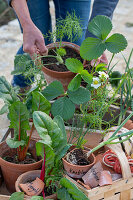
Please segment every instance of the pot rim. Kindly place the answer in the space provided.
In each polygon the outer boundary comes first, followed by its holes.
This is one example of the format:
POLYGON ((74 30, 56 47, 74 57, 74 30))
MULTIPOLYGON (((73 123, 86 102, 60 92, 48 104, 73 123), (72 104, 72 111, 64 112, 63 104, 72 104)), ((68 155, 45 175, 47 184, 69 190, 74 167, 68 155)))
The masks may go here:
MULTIPOLYGON (((19 187, 19 183, 20 181, 23 176, 29 176, 27 175, 31 174, 35 172, 39 174, 41 174, 41 170, 31 170, 33 171, 29 171, 22 174, 18 177, 15 183, 15 188, 17 192, 22 192, 19 187)), ((51 197, 55 198, 53 197, 57 194, 55 193, 53 194, 48 196, 47 195, 45 199, 49 198, 53 198, 51 197)), ((27 198, 31 197, 33 196, 29 196, 25 194, 23 195, 27 198)))
MULTIPOLYGON (((74 76, 72 75, 76 74, 75 75, 77 74, 72 72, 70 71, 60 72, 48 69, 48 68, 43 65, 43 68, 42 69, 50 73, 53 73, 62 75, 66 75, 66 74, 74 76)), ((75 48, 78 48, 80 50, 80 46, 77 45, 73 43, 67 42, 62 42, 62 43, 64 46, 73 47, 71 48, 76 50, 77 53, 79 51, 75 48)), ((45 46, 49 49, 51 49, 57 46, 54 44, 58 44, 56 45, 59 46, 59 42, 54 42, 56 43, 51 43, 45 46)), ((80 51, 79 53, 80 56, 80 51)))
MULTIPOLYGON (((25 167, 29 166, 33 166, 37 164, 36 163, 40 163, 43 162, 43 159, 40 160, 35 162, 35 163, 25 164, 18 164, 10 162, 9 162, 5 160, 1 157, 0 158, 0 159, 2 163, 2 165, 6 165, 9 164, 7 165, 13 167, 14 165, 18 168, 21 168, 21 166, 25 167)), ((6 143, 6 141, 4 141, 0 143, 0 146, 6 143)), ((37 140, 33 139, 31 140, 35 141, 37 140)), ((7 145, 10 150, 11 148, 7 145)))
MULTIPOLYGON (((92 152, 91 154, 94 160, 93 161, 93 162, 87 165, 77 165, 69 163, 66 159, 67 153, 62 159, 64 163, 65 161, 65 163, 70 165, 70 166, 83 168, 90 167, 88 166, 94 165, 95 161, 96 163, 96 158, 94 154, 92 152)), ((88 147, 88 150, 84 150, 86 149, 82 150, 88 152, 89 149, 88 147)), ((70 151, 71 153, 74 149, 70 151)), ((75 149, 77 149, 76 147, 75 149)))

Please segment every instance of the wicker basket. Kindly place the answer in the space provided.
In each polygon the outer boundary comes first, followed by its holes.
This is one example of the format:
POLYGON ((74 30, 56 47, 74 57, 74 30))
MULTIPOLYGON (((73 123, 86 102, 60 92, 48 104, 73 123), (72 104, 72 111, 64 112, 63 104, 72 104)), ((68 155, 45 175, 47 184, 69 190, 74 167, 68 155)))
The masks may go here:
POLYGON ((122 150, 119 145, 114 145, 108 145, 109 148, 113 150, 113 152, 115 152, 120 162, 122 173, 123 178, 113 182, 113 184, 108 186, 99 187, 89 190, 86 189, 74 180, 66 175, 66 177, 79 187, 79 189, 80 189, 87 195, 88 199, 93 200, 133 200, 133 178, 131 174, 130 168, 125 154, 122 150))

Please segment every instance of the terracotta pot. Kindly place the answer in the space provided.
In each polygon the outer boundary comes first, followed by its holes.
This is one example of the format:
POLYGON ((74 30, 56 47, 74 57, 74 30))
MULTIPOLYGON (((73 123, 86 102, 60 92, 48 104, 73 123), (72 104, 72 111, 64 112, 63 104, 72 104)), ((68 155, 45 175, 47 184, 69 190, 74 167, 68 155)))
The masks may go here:
MULTIPOLYGON (((0 165, 4 179, 6 186, 10 193, 11 192, 15 192, 15 182, 20 175, 25 172, 38 169, 41 169, 42 164, 43 160, 37 161, 36 163, 28 164, 17 164, 5 161, 6 160, 2 159, 3 155, 4 157, 10 153, 14 153, 14 154, 16 153, 16 149, 10 149, 10 148, 6 143, 5 141, 0 144, 0 165)), ((31 140, 29 148, 29 150, 33 156, 34 158, 35 152, 35 140, 31 140)))
MULTIPOLYGON (((49 69, 44 66, 42 69, 42 70, 44 73, 45 79, 46 77, 46 82, 49 84, 54 81, 57 80, 61 82, 65 90, 67 90, 67 87, 69 83, 73 78, 76 74, 72 72, 69 71, 61 72, 54 71, 49 69)), ((66 42, 62 42, 63 47, 65 47, 66 46, 71 48, 79 54, 80 54, 80 50, 79 52, 80 47, 77 45, 72 43, 66 42)), ((47 46, 48 49, 55 49, 55 45, 57 47, 59 47, 59 43, 57 41, 56 43, 52 43, 48 45, 47 46)))
MULTIPOLYGON (((62 157, 64 168, 69 176, 73 178, 83 178, 81 177, 85 175, 83 174, 86 174, 91 167, 95 164, 96 160, 96 159, 93 153, 92 153, 89 158, 89 161, 92 162, 88 165, 81 165, 83 166, 79 165, 76 165, 69 163, 66 159, 67 154, 63 159, 62 157)), ((82 151, 87 152, 89 152, 87 151, 91 150, 85 147, 85 150, 82 151)), ((71 152, 74 150, 69 151, 71 152)))
MULTIPOLYGON (((34 181, 38 176, 39 179, 41 171, 42 170, 34 170, 32 171, 31 171, 21 174, 18 178, 15 184, 16 192, 22 192, 22 191, 19 186, 19 184, 25 184, 25 183, 34 181)), ((52 199, 56 200, 57 199, 57 195, 55 194, 48 196, 44 199, 52 199)), ((25 195, 25 198, 29 198, 29 196, 27 195, 25 195)))

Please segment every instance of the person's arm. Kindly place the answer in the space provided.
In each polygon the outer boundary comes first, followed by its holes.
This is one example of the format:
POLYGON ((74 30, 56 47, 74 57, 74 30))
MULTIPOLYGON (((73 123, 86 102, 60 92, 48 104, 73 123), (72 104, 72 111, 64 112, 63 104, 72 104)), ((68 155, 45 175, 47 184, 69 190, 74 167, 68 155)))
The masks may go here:
POLYGON ((27 4, 26 0, 13 0, 11 1, 9 0, 9 4, 12 6, 16 13, 18 17, 22 27, 23 31, 23 50, 28 53, 32 56, 35 54, 33 53, 38 53, 43 54, 47 53, 47 48, 46 48, 43 36, 41 32, 35 25, 32 21, 30 15, 27 4))
MULTIPOLYGON (((112 18, 113 14, 114 11, 116 7, 119 0, 94 0, 92 11, 92 13, 89 21, 91 21, 95 16, 100 15, 104 15, 110 17, 108 18, 112 18)), ((91 34, 88 30, 87 28, 86 35, 85 37, 95 37, 95 36, 91 34)))

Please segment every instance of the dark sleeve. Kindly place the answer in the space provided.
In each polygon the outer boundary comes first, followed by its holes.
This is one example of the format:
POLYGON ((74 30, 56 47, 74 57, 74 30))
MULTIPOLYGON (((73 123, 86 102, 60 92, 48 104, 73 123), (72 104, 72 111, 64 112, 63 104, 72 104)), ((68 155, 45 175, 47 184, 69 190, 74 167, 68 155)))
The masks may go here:
MULTIPOLYGON (((113 14, 114 11, 116 7, 119 0, 94 0, 92 11, 92 13, 89 21, 90 21, 97 15, 104 15, 110 17, 108 18, 112 18, 113 14)), ((86 32, 86 37, 94 37, 88 30, 88 28, 86 32)))

